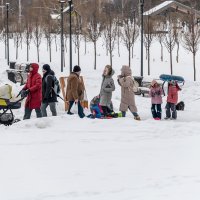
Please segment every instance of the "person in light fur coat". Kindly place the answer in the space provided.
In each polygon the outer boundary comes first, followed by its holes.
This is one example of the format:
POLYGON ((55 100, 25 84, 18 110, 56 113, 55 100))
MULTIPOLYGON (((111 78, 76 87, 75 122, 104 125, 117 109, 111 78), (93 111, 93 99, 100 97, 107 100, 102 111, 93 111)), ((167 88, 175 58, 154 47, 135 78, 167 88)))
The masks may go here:
POLYGON ((134 94, 135 88, 136 87, 134 81, 134 80, 132 76, 132 71, 130 67, 125 65, 123 65, 121 71, 121 75, 118 76, 118 82, 121 87, 121 98, 120 111, 122 112, 122 116, 125 117, 128 110, 130 110, 133 115, 135 120, 140 120, 140 118, 137 112, 138 112, 137 109, 135 101, 135 92, 134 94))

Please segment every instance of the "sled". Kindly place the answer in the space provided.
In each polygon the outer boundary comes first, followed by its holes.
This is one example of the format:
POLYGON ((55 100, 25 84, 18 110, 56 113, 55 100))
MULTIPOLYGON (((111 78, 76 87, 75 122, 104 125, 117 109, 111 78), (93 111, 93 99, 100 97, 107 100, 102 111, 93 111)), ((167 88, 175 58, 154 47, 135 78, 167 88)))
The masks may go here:
POLYGON ((179 76, 170 75, 162 74, 162 76, 161 74, 159 78, 161 78, 159 79, 165 82, 173 81, 177 81, 177 83, 184 83, 185 81, 183 77, 179 76))
POLYGON ((169 83, 171 81, 175 81, 179 84, 180 84, 184 85, 185 81, 183 77, 179 76, 170 75, 164 74, 162 74, 162 76, 161 74, 159 78, 161 78, 159 79, 163 81, 162 88, 164 96, 165 96, 164 86, 167 81, 169 83))
MULTIPOLYGON (((60 77, 60 82, 62 94, 63 95, 63 99, 65 99, 66 96, 67 82, 68 77, 60 77)), ((85 108, 89 108, 89 105, 86 92, 84 81, 82 76, 80 76, 80 78, 84 86, 84 100, 82 101, 81 102, 82 107, 85 108)), ((65 111, 68 111, 69 105, 69 103, 65 101, 64 105, 65 107, 65 111)))

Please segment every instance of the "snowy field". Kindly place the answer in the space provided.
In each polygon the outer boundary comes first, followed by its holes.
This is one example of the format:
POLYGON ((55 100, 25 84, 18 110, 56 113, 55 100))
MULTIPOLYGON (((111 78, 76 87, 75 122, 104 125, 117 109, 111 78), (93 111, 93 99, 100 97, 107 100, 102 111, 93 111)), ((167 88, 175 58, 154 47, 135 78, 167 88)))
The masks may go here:
MULTIPOLYGON (((0 200, 189 200, 200 200, 200 194, 200 109, 200 94, 200 82, 193 82, 192 56, 181 48, 180 55, 180 63, 176 63, 174 58, 174 68, 175 74, 184 76, 187 80, 179 99, 184 101, 186 105, 185 112, 179 112, 177 121, 156 121, 152 120, 150 109, 151 104, 150 99, 137 96, 136 101, 142 121, 135 121, 129 112, 128 117, 109 120, 100 120, 80 119, 76 116, 69 116, 65 114, 62 101, 58 103, 59 116, 40 119, 35 119, 35 113, 30 121, 20 122, 10 127, 0 126, 0 200)), ((105 65, 110 63, 103 45, 99 41, 97 63, 98 61, 97 71, 93 71, 93 61, 92 44, 88 44, 86 56, 81 48, 81 63, 89 100, 99 92, 101 83, 101 73, 105 65)), ((164 62, 160 62, 159 45, 154 44, 152 48, 152 77, 157 78, 162 73, 170 73, 167 51, 164 55, 164 62)), ((119 110, 120 96, 120 89, 117 84, 116 77, 120 72, 121 64, 127 64, 127 50, 121 45, 121 58, 117 57, 117 51, 114 52, 114 62, 113 66, 116 72, 114 79, 117 88, 113 95, 113 100, 115 111, 119 110)), ((135 75, 139 75, 140 50, 138 41, 134 50, 134 58, 131 66, 135 75)), ((60 53, 54 49, 52 67, 59 76, 68 74, 68 67, 64 68, 66 73, 60 74, 60 53)), ((3 53, 0 53, 0 85, 8 83, 5 71, 7 67, 3 53)), ((45 42, 41 45, 41 65, 48 62, 48 55, 45 42)), ((36 62, 35 46, 31 45, 31 61, 36 62)), ((200 81, 200 59, 197 55, 197 79, 200 81)), ((23 109, 15 111, 16 118, 23 118, 23 109)), ((24 62, 25 52, 20 50, 19 63, 24 62)), ((16 84, 13 88, 15 95, 20 90, 20 86, 16 84)), ((14 60, 15 52, 12 48, 11 59, 14 60)), ((77 57, 75 53, 74 58, 74 64, 76 64, 77 57)), ((145 62, 145 74, 147 73, 146 60, 145 62)), ((163 112, 166 101, 164 97, 163 112)), ((5 48, 1 42, 1 49, 5 48)))

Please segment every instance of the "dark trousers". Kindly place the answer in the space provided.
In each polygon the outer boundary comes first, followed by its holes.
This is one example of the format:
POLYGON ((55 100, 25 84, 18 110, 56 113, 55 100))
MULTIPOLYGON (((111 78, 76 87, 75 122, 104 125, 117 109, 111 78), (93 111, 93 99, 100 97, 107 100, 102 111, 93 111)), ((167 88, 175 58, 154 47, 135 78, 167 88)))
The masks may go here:
POLYGON ((171 115, 173 119, 177 119, 177 116, 176 105, 172 103, 167 103, 166 106, 166 116, 167 118, 171 118, 171 115))
MULTIPOLYGON (((85 116, 82 105, 81 104, 79 100, 78 102, 78 114, 80 118, 84 118, 85 116)), ((69 101, 69 107, 68 112, 71 112, 71 109, 73 105, 75 102, 76 101, 69 101)))
POLYGON ((41 107, 42 115, 43 117, 47 117, 47 110, 46 110, 48 106, 49 106, 52 113, 52 116, 57 116, 56 105, 56 103, 54 102, 50 102, 52 103, 42 103, 41 107))
POLYGON ((152 104, 152 105, 151 109, 153 118, 157 118, 161 119, 162 115, 162 111, 161 104, 152 104))
POLYGON ((103 111, 103 115, 106 116, 112 113, 113 112, 109 107, 105 106, 101 106, 101 107, 103 111))
MULTIPOLYGON (((23 120, 24 119, 25 120, 30 119, 31 115, 33 109, 27 108, 25 108, 25 112, 23 120)), ((41 118, 42 116, 42 114, 40 108, 36 109, 35 110, 37 118, 41 118)))

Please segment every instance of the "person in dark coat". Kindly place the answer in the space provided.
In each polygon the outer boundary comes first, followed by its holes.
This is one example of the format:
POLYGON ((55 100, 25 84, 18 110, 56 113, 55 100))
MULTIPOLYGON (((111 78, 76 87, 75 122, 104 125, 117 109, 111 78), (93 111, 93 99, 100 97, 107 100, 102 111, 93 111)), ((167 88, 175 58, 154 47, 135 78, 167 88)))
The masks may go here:
POLYGON ((47 117, 47 110, 46 110, 48 106, 49 106, 52 113, 52 116, 57 116, 56 105, 57 99, 57 95, 55 90, 54 92, 55 77, 55 73, 53 72, 48 64, 44 64, 46 65, 43 65, 43 70, 42 87, 42 103, 41 107, 42 115, 43 117, 47 117))
POLYGON ((23 96, 27 96, 25 105, 25 109, 24 120, 29 119, 30 119, 31 115, 33 109, 35 109, 37 117, 38 118, 42 117, 41 108, 40 110, 42 99, 42 80, 41 76, 38 72, 39 68, 39 65, 35 63, 32 63, 30 66, 29 71, 30 71, 27 82, 23 89, 22 90, 23 96))
POLYGON ((78 106, 78 114, 80 118, 84 118, 85 116, 81 102, 84 98, 84 91, 85 89, 83 83, 80 78, 81 70, 82 69, 78 66, 74 66, 73 71, 68 78, 67 83, 66 96, 66 100, 69 104, 69 108, 67 114, 72 115, 74 114, 71 111, 71 109, 74 103, 76 103, 78 106))

